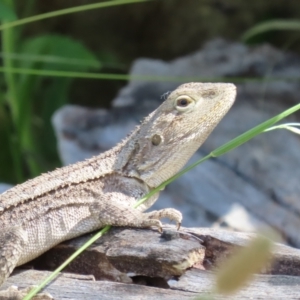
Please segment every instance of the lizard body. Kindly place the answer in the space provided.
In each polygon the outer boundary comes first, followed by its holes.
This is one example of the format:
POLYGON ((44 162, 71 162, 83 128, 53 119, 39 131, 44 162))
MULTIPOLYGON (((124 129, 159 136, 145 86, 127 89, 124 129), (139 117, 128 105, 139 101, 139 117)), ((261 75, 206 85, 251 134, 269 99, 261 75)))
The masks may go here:
POLYGON ((6 279, 16 266, 26 263, 61 242, 108 225, 117 226, 147 227, 154 226, 161 230, 160 219, 166 217, 180 224, 182 217, 180 212, 170 208, 144 213, 158 198, 158 194, 153 196, 136 209, 133 208, 134 203, 150 191, 179 171, 204 141, 227 112, 235 100, 236 90, 234 84, 218 83, 188 83, 180 86, 168 96, 166 100, 153 112, 125 139, 111 150, 87 160, 55 170, 16 186, 0 195, 0 222, 2 229, 0 236, 0 285, 6 279))

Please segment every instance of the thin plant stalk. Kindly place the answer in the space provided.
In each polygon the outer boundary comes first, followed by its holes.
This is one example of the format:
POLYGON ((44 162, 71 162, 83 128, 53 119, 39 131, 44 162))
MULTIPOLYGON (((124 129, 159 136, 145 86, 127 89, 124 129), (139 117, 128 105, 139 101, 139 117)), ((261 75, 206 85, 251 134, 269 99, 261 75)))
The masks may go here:
MULTIPOLYGON (((3 62, 4 68, 8 70, 7 72, 4 72, 4 77, 6 82, 7 88, 6 102, 9 106, 10 111, 12 119, 13 128, 11 128, 10 137, 11 152, 13 164, 16 175, 17 181, 21 182, 24 180, 22 168, 22 160, 21 149, 18 137, 20 133, 18 125, 19 115, 20 114, 17 103, 18 103, 17 89, 16 86, 15 77, 16 75, 12 72, 8 71, 10 70, 14 68, 12 60, 8 57, 3 57, 3 62)), ((2 31, 2 37, 1 35, 2 43, 2 48, 5 53, 14 53, 14 33, 12 28, 9 28, 2 31)), ((6 24, 5 20, 3 23, 6 24)))
POLYGON ((109 1, 103 2, 84 5, 69 8, 55 11, 47 13, 37 15, 30 17, 25 18, 11 22, 3 24, 0 27, 0 31, 9 28, 26 24, 46 19, 60 16, 68 14, 86 11, 100 8, 109 7, 128 4, 136 3, 140 3, 149 1, 153 1, 151 0, 117 0, 113 1, 109 1))

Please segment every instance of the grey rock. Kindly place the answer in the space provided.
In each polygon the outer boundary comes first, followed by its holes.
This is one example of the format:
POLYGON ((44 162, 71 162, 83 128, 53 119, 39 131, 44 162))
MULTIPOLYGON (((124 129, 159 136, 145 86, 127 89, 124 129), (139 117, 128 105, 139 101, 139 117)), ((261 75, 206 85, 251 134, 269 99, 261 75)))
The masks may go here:
POLYGON ((4 192, 12 187, 14 186, 9 184, 4 183, 0 183, 0 194, 4 192))

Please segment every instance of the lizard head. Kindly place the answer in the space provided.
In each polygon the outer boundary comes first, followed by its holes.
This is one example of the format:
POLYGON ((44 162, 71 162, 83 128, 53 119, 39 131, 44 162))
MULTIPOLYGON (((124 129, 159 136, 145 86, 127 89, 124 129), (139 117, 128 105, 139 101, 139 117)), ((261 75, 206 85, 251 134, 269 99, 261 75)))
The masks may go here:
POLYGON ((164 102, 142 122, 140 126, 130 135, 122 149, 117 162, 117 166, 127 175, 140 179, 152 188, 157 186, 177 173, 186 163, 206 139, 227 112, 234 102, 236 94, 236 88, 233 84, 225 83, 188 83, 180 86, 170 94, 164 102))

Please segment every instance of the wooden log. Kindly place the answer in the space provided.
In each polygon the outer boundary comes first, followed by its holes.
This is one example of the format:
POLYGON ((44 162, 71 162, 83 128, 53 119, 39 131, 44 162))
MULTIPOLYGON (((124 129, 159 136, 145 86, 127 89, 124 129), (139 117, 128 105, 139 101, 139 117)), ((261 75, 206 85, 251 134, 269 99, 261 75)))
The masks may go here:
MULTIPOLYGON (((64 273, 46 287, 44 291, 49 293, 56 299, 191 299, 200 294, 204 294, 210 291, 214 285, 214 274, 212 270, 222 261, 231 255, 236 248, 244 247, 255 234, 241 233, 217 229, 201 228, 183 228, 177 232, 174 226, 164 226, 164 233, 161 234, 154 230, 122 228, 114 228, 97 241, 64 270, 75 274, 64 273)), ((264 274, 255 275, 254 280, 236 294, 232 296, 217 295, 216 299, 296 299, 300 293, 300 250, 281 244, 276 244, 274 248, 274 262, 264 270, 264 274)), ((60 244, 31 263, 35 269, 54 269, 87 240, 91 235, 87 235, 82 237, 60 244)), ((50 272, 33 270, 22 271, 18 269, 1 288, 1 290, 16 284, 20 289, 39 283, 50 272)))

